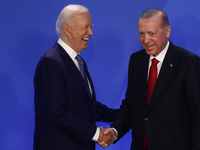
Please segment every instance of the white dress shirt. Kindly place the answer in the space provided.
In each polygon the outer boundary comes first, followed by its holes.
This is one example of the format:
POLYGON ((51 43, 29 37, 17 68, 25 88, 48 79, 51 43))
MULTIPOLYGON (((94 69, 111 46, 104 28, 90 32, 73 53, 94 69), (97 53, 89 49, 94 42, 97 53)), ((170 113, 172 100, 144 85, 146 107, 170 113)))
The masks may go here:
MULTIPOLYGON (((59 38, 57 42, 66 52, 70 57, 72 59, 76 66, 79 70, 80 71, 79 65, 77 60, 76 59, 77 53, 69 46, 59 38)), ((100 128, 99 130, 98 126, 95 134, 93 138, 92 139, 93 141, 97 141, 99 137, 100 132, 100 128)), ((89 79, 88 81, 91 94, 92 95, 91 85, 90 84, 89 79)))
POLYGON ((157 72, 158 70, 157 76, 158 78, 159 73, 161 68, 166 54, 169 46, 169 41, 168 41, 164 49, 155 57, 152 55, 150 55, 149 62, 148 74, 149 76, 149 73, 150 67, 152 63, 152 59, 155 58, 159 61, 157 65, 157 72))

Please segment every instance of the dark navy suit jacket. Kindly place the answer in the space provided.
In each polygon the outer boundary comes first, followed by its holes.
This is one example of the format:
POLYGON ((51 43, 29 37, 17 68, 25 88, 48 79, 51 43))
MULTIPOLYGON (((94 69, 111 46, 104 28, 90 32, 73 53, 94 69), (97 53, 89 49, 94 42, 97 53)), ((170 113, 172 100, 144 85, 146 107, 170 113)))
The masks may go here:
POLYGON ((128 82, 128 87, 126 93, 126 98, 122 103, 119 116, 112 126, 117 129, 119 135, 119 139, 128 131, 132 128, 132 143, 131 150, 142 150, 143 147, 144 137, 146 135, 148 150, 200 150, 200 58, 196 55, 182 48, 176 46, 170 43, 170 45, 161 68, 155 87, 148 108, 147 105, 147 79, 149 58, 144 49, 132 54, 129 65, 128 82))
POLYGON ((89 96, 83 79, 79 71, 74 63, 70 57, 60 45, 56 43, 53 48, 44 55, 40 60, 38 64, 35 72, 34 81, 35 95, 34 99, 35 103, 35 122, 34 145, 34 150, 95 150, 95 142, 91 141, 96 131, 95 121, 102 121, 102 120, 110 122, 113 121, 118 111, 118 110, 109 109, 108 107, 96 101, 94 87, 90 76, 88 72, 86 72, 90 83, 93 95, 91 100, 89 96))

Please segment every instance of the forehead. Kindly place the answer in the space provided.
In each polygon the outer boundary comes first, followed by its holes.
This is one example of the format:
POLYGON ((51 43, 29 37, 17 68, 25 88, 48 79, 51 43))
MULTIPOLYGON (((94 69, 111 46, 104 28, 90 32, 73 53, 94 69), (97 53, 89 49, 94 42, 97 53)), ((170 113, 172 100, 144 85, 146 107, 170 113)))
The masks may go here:
POLYGON ((85 25, 88 24, 92 24, 91 16, 89 12, 85 11, 87 12, 78 13, 80 14, 75 15, 74 20, 75 25, 76 23, 85 25))
POLYGON ((138 23, 138 29, 141 30, 143 29, 148 30, 153 30, 154 28, 154 30, 161 27, 162 23, 162 21, 160 17, 158 16, 154 16, 150 18, 139 18, 138 23))

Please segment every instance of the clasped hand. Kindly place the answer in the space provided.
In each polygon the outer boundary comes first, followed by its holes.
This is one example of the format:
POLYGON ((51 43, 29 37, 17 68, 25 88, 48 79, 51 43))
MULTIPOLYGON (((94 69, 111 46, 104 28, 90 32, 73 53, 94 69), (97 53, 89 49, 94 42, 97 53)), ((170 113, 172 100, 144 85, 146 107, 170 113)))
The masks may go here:
POLYGON ((116 138, 116 136, 117 136, 115 131, 114 130, 110 128, 106 129, 101 126, 99 127, 100 129, 100 133, 99 138, 97 142, 99 145, 105 148, 109 146, 113 143, 116 138))

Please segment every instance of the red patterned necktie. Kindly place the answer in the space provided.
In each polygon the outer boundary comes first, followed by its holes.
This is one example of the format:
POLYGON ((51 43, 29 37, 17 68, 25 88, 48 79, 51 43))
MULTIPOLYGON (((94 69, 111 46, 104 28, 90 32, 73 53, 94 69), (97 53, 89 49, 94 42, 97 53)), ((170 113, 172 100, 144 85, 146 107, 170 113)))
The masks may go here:
MULTIPOLYGON (((152 62, 149 72, 148 84, 147 89, 147 105, 148 107, 153 91, 153 90, 155 86, 157 78, 157 65, 159 61, 157 59, 153 58, 152 61, 152 62)), ((143 149, 145 149, 147 145, 146 140, 146 135, 144 139, 144 144, 143 149)))
POLYGON ((153 58, 152 61, 152 62, 149 73, 148 85, 147 90, 147 104, 148 106, 153 92, 153 90, 155 86, 157 78, 157 65, 159 61, 157 59, 153 58))

